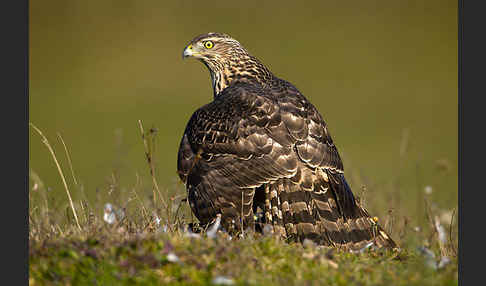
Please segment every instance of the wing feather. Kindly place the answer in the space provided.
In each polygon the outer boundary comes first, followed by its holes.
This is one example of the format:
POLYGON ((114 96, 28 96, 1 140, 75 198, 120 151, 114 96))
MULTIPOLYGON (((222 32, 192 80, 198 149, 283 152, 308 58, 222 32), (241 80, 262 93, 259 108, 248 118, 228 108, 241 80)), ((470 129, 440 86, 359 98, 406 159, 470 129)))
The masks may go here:
MULTIPOLYGON (((241 192, 250 192, 251 189, 285 177, 304 182, 305 189, 312 190, 312 178, 301 178, 300 166, 306 166, 313 169, 318 168, 331 169, 342 173, 342 164, 338 153, 327 130, 326 124, 313 105, 308 102, 295 88, 290 87, 279 90, 265 90, 258 86, 245 83, 237 83, 224 90, 221 95, 212 102, 200 108, 193 114, 186 127, 180 146, 178 158, 178 174, 189 190, 206 193, 197 197, 198 200, 207 200, 212 202, 198 203, 202 206, 214 209, 204 212, 208 214, 216 213, 222 201, 241 202, 241 192)), ((305 176, 311 174, 305 171, 305 176)), ((337 198, 343 196, 338 193, 337 198)))

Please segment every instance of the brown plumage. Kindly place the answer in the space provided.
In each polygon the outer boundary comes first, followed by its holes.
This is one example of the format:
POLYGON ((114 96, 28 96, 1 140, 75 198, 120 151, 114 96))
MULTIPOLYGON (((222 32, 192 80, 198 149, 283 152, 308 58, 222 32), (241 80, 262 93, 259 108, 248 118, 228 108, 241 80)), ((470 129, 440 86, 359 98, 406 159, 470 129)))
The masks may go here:
POLYGON ((241 213, 244 228, 255 226, 254 216, 259 208, 264 212, 263 223, 273 225, 274 230, 288 240, 301 241, 307 238, 320 244, 348 249, 358 249, 372 242, 379 247, 396 248, 395 243, 356 200, 343 175, 343 165, 325 122, 317 110, 292 84, 275 76, 257 59, 249 54, 241 44, 227 35, 219 33, 209 33, 195 37, 183 51, 183 57, 195 57, 206 65, 210 71, 214 93, 214 100, 196 111, 189 120, 182 138, 178 155, 178 172, 187 189, 189 202, 193 212, 202 224, 210 223, 219 213, 222 217, 222 224, 228 230, 241 228, 241 213))

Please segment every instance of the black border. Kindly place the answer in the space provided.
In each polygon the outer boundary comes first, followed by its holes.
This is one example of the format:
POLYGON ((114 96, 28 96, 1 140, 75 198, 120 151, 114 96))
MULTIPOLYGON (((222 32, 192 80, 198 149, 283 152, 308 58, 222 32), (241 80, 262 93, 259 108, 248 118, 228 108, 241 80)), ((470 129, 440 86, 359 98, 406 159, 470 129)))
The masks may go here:
POLYGON ((486 217, 482 212, 485 208, 485 200, 479 197, 486 192, 483 179, 485 178, 483 153, 486 142, 483 137, 485 121, 484 116, 485 112, 482 100, 486 94, 484 87, 486 62, 484 56, 486 49, 484 34, 484 18, 484 1, 470 1, 458 0, 458 82, 459 158, 458 196, 459 210, 459 285, 474 285, 483 280, 484 253, 484 237, 482 233, 485 224, 482 220, 486 217))
POLYGON ((29 44, 29 19, 28 0, 22 1, 4 1, 0 6, 0 23, 2 39, 1 49, 3 57, 0 65, 2 72, 2 93, 1 93, 3 112, 1 112, 2 132, 2 161, 3 165, 1 190, 3 203, 0 209, 0 216, 2 220, 2 240, 3 256, 2 278, 3 284, 14 285, 28 285, 28 267, 29 263, 28 248, 28 179, 29 149, 28 106, 29 44))

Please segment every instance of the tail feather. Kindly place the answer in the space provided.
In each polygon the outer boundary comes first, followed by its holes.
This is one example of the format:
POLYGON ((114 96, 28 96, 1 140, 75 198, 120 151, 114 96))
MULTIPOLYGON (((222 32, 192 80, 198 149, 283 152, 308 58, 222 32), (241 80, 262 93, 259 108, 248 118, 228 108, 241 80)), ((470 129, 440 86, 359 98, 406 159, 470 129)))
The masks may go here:
MULTIPOLYGON (((355 199, 344 177, 340 174, 332 174, 332 179, 320 176, 312 182, 313 188, 309 190, 307 183, 304 188, 301 182, 295 182, 287 177, 266 185, 265 215, 266 221, 274 226, 283 236, 292 241, 302 241, 309 238, 319 244, 353 250, 360 249, 372 242, 378 247, 393 248, 398 247, 394 241, 355 199)), ((313 172, 308 169, 301 172, 313 172)), ((314 179, 316 177, 313 171, 314 179)))

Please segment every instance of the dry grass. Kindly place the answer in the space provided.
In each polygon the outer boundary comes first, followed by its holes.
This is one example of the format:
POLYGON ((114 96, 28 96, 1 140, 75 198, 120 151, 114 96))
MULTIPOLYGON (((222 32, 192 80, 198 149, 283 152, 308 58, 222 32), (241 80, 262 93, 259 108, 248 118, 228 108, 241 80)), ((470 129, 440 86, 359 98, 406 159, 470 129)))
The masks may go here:
MULTIPOLYGON (((160 191, 155 175, 152 144, 154 132, 145 133, 141 121, 139 123, 143 137, 145 152, 151 175, 151 196, 147 195, 142 178, 136 173, 137 181, 134 186, 121 186, 116 174, 111 174, 108 187, 97 191, 95 199, 88 199, 81 184, 76 180, 67 146, 60 135, 68 161, 79 200, 73 200, 61 167, 49 142, 39 129, 31 124, 49 150, 65 186, 69 204, 53 201, 49 190, 35 171, 31 170, 30 177, 33 187, 29 193, 29 261, 30 285, 59 284, 81 285, 97 283, 103 285, 145 284, 204 285, 224 284, 229 285, 457 285, 457 222, 455 209, 451 211, 440 209, 425 193, 420 197, 427 223, 422 227, 412 224, 417 218, 399 207, 402 198, 389 185, 381 186, 351 170, 350 175, 355 184, 363 185, 362 189, 355 191, 362 202, 371 207, 372 213, 385 214, 378 220, 399 244, 401 248, 399 252, 365 249, 360 253, 341 252, 307 242, 303 244, 286 243, 272 236, 245 232, 244 237, 230 237, 227 233, 213 229, 196 234, 188 230, 188 224, 195 221, 185 200, 184 186, 175 182, 170 191, 160 191), (386 194, 382 200, 372 199, 376 193, 386 194), (380 188, 392 189, 385 192, 380 188)), ((399 152, 406 152, 405 146, 399 152)))

